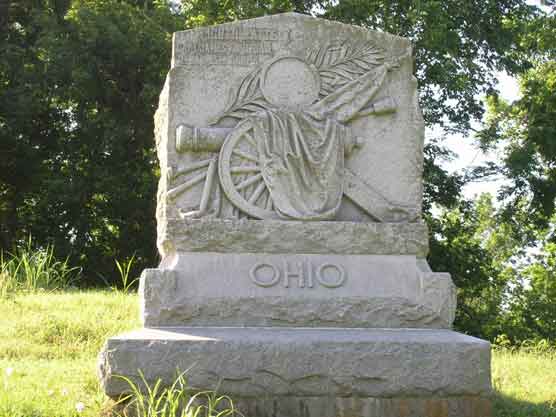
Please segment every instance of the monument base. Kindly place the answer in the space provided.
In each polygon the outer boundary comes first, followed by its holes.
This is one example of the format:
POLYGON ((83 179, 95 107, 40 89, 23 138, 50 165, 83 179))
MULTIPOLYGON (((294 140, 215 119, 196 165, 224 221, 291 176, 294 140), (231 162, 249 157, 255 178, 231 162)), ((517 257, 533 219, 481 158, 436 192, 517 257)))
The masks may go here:
POLYGON ((492 416, 491 402, 488 397, 480 396, 460 396, 456 397, 391 398, 355 397, 284 397, 262 398, 236 399, 234 405, 246 416, 251 417, 488 417, 492 416))
POLYGON ((109 339, 100 356, 100 371, 103 388, 110 397, 117 397, 128 390, 126 382, 114 376, 122 375, 138 382, 140 369, 150 383, 160 378, 167 384, 171 383, 179 372, 188 370, 188 381, 194 389, 215 389, 232 397, 247 417, 398 417, 403 416, 426 417, 486 417, 490 415, 488 397, 491 391, 490 374, 490 343, 448 330, 408 329, 217 327, 180 327, 176 328, 141 329, 109 339))

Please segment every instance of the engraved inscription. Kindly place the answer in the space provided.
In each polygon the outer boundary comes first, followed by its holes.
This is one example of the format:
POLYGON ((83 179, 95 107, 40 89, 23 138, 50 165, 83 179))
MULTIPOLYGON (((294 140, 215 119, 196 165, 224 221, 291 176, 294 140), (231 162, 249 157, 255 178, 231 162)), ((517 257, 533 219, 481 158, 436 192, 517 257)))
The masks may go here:
POLYGON ((317 285, 332 289, 341 287, 345 284, 347 277, 344 267, 338 264, 328 263, 324 263, 315 267, 310 261, 292 263, 285 260, 282 265, 276 265, 268 262, 256 263, 250 270, 249 275, 253 283, 261 287, 266 288, 273 287, 277 285, 281 285, 285 288, 313 288, 317 285))
POLYGON ((280 272, 274 265, 267 263, 260 263, 253 266, 250 271, 250 276, 253 282, 259 286, 264 287, 271 287, 275 285, 279 282, 280 278, 280 272), (271 276, 267 276, 269 270, 270 272, 271 276))
POLYGON ((317 271, 317 277, 320 284, 328 288, 336 288, 342 286, 345 281, 346 277, 345 270, 339 265, 331 264, 327 263, 320 266, 317 271), (326 271, 330 272, 330 275, 327 276, 326 271))
POLYGON ((247 66, 260 64, 275 54, 279 43, 287 41, 290 37, 290 32, 266 28, 226 27, 215 27, 199 32, 181 34, 175 45, 174 55, 178 65, 226 65, 247 66))

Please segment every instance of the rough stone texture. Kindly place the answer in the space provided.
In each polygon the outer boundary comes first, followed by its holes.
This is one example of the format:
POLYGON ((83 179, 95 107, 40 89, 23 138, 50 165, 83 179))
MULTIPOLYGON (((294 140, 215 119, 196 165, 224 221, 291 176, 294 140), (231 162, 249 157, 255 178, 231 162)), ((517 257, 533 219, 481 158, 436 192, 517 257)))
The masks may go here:
POLYGON ((215 389, 239 397, 367 397, 392 398, 471 396, 489 395, 490 391, 490 346, 488 342, 446 330, 373 329, 241 328, 191 328, 144 329, 109 339, 100 357, 103 388, 110 396, 117 396, 126 390, 126 384, 114 375, 137 378, 139 368, 150 382, 160 377, 167 383, 172 381, 177 372, 191 368, 187 378, 195 389, 215 389))
POLYGON ((455 288, 448 274, 431 272, 424 260, 418 260, 414 256, 282 254, 253 254, 179 253, 171 269, 146 269, 142 276, 140 289, 143 321, 146 327, 195 325, 208 326, 282 326, 365 327, 450 328, 454 318, 456 303, 455 288))
POLYGON ((428 234, 426 225, 422 222, 414 223, 317 222, 265 221, 240 221, 213 219, 188 220, 184 219, 173 219, 168 221, 165 234, 159 238, 163 243, 164 255, 169 259, 176 251, 189 252, 252 253, 295 253, 401 255, 415 255, 422 258, 428 254, 428 234))

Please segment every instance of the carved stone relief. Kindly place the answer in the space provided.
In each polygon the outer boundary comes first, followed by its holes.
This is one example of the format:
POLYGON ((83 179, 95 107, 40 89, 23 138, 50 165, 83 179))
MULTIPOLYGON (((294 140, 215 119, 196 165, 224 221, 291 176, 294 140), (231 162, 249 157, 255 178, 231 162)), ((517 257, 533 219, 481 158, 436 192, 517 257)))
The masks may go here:
POLYGON ((373 42, 338 41, 324 46, 292 54, 278 54, 258 65, 242 79, 238 86, 232 87, 227 108, 208 126, 179 125, 176 130, 176 149, 178 153, 189 153, 210 156, 183 167, 169 170, 167 198, 174 199, 198 184, 203 184, 198 209, 181 211, 183 217, 219 216, 221 202, 224 197, 231 203, 237 216, 245 215, 257 219, 315 220, 333 220, 338 212, 344 195, 376 221, 413 221, 418 215, 415 209, 393 204, 346 166, 345 160, 365 144, 365 138, 355 136, 350 126, 354 120, 372 116, 378 117, 396 111, 395 98, 377 94, 382 91, 388 73, 396 71, 402 60, 410 59, 410 52, 386 59, 384 51, 373 42))

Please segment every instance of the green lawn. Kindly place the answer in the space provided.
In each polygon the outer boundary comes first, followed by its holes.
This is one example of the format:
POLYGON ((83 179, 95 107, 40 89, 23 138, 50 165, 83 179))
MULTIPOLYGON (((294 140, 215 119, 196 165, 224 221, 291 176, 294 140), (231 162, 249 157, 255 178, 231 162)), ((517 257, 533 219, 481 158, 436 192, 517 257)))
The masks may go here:
MULTIPOLYGON (((98 388, 96 373, 96 357, 106 337, 139 326, 137 297, 114 292, 88 291, 22 295, 0 300, 0 417, 33 417, 106 416, 109 405, 98 388), (80 414, 75 407, 82 402, 85 408, 80 414)), ((494 385, 498 392, 495 398, 495 415, 499 417, 556 417, 556 352, 540 353, 497 351, 493 357, 494 385)))
POLYGON ((96 358, 107 336, 139 326, 137 296, 113 292, 90 291, 86 292, 71 292, 15 296, 7 300, 0 300, 0 364, 2 383, 0 390, 0 417, 64 417, 77 415, 98 416, 107 408, 105 398, 99 390, 96 375, 96 358), (86 405, 82 413, 77 413, 76 406, 79 402, 86 405), (6 371, 9 367, 13 370, 9 377, 6 371))
POLYGON ((535 353, 520 351, 497 350, 493 355, 493 385, 497 392, 494 403, 497 417, 556 417, 556 351, 535 353))

